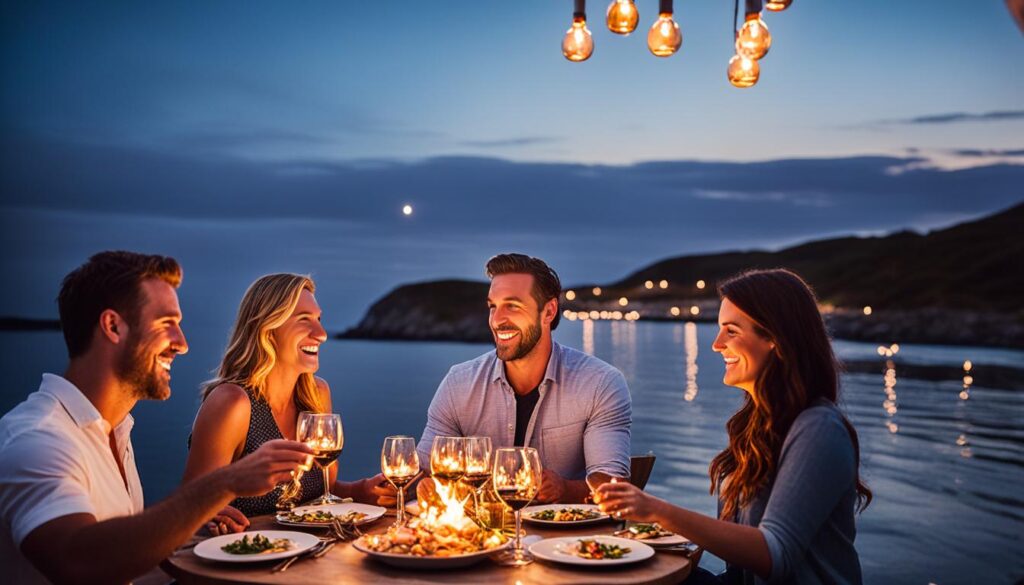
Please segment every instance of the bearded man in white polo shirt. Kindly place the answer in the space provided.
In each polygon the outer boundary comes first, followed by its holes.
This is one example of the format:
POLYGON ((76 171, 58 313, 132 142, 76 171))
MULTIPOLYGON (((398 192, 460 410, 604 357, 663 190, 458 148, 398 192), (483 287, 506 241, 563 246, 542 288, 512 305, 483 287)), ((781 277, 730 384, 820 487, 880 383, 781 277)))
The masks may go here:
POLYGON ((181 281, 181 269, 173 258, 124 252, 101 252, 65 277, 58 300, 62 328, 71 360, 63 376, 44 374, 40 388, 0 420, 0 580, 22 583, 124 583, 154 567, 234 497, 264 494, 308 461, 309 449, 302 443, 280 440, 266 443, 257 452, 184 485, 165 500, 145 510, 130 437, 133 420, 129 412, 140 399, 165 400, 170 394, 170 371, 173 360, 189 348, 180 325, 182 318, 175 289, 181 281))

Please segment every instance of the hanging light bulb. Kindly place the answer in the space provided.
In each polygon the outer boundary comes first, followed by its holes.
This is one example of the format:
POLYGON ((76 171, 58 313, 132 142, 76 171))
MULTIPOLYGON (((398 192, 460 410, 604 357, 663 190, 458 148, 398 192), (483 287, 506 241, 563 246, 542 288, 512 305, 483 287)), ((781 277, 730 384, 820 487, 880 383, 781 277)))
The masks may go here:
POLYGON ((737 54, 756 60, 763 58, 768 53, 771 43, 771 35, 766 25, 757 12, 747 13, 745 21, 738 34, 736 42, 737 54))
POLYGON ((562 42, 562 53, 569 60, 575 62, 585 61, 592 55, 594 46, 591 31, 586 27, 585 0, 575 0, 575 7, 572 26, 568 30, 562 42))
POLYGON ((766 0, 765 7, 767 10, 776 12, 784 10, 790 6, 793 0, 766 0))
POLYGON ((750 87, 756 84, 759 78, 759 65, 757 60, 740 55, 734 55, 729 62, 727 72, 728 78, 731 84, 739 88, 745 88, 750 87))
POLYGON ((623 35, 627 35, 633 32, 636 28, 638 24, 639 16, 634 0, 612 0, 607 10, 606 21, 608 27, 611 32, 623 35))
POLYGON ((659 17, 648 32, 648 47, 653 54, 660 57, 667 57, 672 55, 681 47, 682 35, 679 27, 673 18, 672 0, 659 0, 659 17))

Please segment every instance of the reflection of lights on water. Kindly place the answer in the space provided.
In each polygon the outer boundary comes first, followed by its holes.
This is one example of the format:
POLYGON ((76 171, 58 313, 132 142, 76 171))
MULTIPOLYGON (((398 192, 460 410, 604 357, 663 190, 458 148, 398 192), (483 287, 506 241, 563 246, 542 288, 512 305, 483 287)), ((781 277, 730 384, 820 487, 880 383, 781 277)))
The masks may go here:
POLYGON ((661 280, 659 283, 659 288, 663 289, 667 289, 668 287, 668 281, 666 280, 661 280))
POLYGON ((705 288, 706 284, 704 280, 698 280, 696 283, 696 287, 701 290, 705 288))
POLYGON ((595 296, 600 296, 602 293, 602 289, 599 287, 594 287, 592 290, 592 294, 595 296))
POLYGON ((960 434, 956 441, 957 445, 962 447, 968 444, 968 442, 967 438, 965 434, 960 434))
POLYGON ((964 373, 962 380, 963 384, 962 389, 959 394, 959 398, 962 400, 968 400, 970 397, 970 387, 973 383, 974 379, 972 374, 970 373, 972 369, 973 365, 970 360, 966 360, 963 365, 964 373))
POLYGON ((594 355, 594 321, 588 320, 583 323, 583 333, 582 346, 583 352, 590 355, 594 355))
POLYGON ((893 357, 899 350, 899 345, 895 343, 888 347, 884 346, 879 346, 876 350, 878 354, 883 357, 893 357))
POLYGON ((684 344, 686 364, 686 387, 684 395, 685 401, 689 402, 694 400, 698 394, 697 377, 698 369, 697 362, 698 348, 696 323, 687 322, 684 327, 684 344))
MULTIPOLYGON (((886 425, 890 433, 894 434, 898 432, 898 425, 892 419, 896 414, 898 410, 897 399, 895 388, 897 381, 895 366, 893 360, 887 358, 884 379, 884 390, 886 398, 883 402, 883 407, 889 420, 886 425)), ((889 348, 879 347, 889 352, 889 348)))
POLYGON ((565 294, 565 298, 570 301, 575 299, 576 295, 575 291, 571 290, 567 290, 565 294))

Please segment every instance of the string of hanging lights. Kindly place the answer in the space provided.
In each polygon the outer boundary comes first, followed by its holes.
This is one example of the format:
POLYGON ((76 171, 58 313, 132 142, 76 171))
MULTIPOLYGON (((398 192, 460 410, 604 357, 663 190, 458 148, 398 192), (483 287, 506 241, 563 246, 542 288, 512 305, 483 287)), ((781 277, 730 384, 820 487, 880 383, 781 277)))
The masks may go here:
MULTIPOLYGON (((772 39, 768 28, 761 16, 762 9, 775 12, 784 10, 791 5, 792 0, 745 0, 745 17, 742 25, 737 29, 739 0, 734 0, 733 28, 735 53, 728 63, 727 76, 730 83, 736 87, 747 88, 757 83, 760 73, 759 60, 768 54, 772 39)), ((673 0, 659 0, 658 18, 648 31, 648 49, 657 57, 669 57, 678 51, 682 43, 682 33, 673 16, 673 0)), ((590 58, 595 47, 591 31, 587 28, 585 0, 574 0, 573 21, 562 42, 562 52, 566 59, 575 62, 581 62, 590 58)), ((635 31, 639 22, 639 13, 634 0, 612 0, 606 12, 606 25, 612 33, 625 36, 635 31)))

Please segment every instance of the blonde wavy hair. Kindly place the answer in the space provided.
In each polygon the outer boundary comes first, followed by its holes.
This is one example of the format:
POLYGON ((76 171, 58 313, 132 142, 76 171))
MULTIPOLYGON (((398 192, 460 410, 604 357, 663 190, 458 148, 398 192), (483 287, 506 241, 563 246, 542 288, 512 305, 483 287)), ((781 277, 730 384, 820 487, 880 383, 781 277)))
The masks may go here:
MULTIPOLYGON (((201 394, 203 401, 219 385, 227 383, 236 384, 254 393, 257 399, 266 400, 266 379, 275 365, 277 353, 272 333, 290 317, 298 303, 303 289, 315 294, 315 284, 309 276, 284 273, 266 275, 256 280, 248 289, 243 297, 228 345, 215 377, 201 385, 201 394)), ((302 373, 295 384, 295 401, 300 411, 324 412, 325 408, 320 399, 315 377, 310 373, 302 373)))

